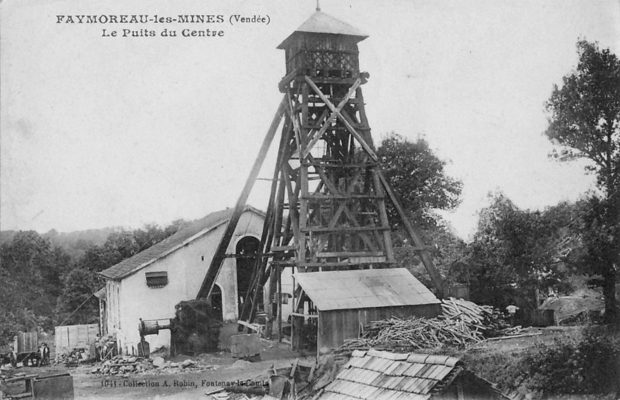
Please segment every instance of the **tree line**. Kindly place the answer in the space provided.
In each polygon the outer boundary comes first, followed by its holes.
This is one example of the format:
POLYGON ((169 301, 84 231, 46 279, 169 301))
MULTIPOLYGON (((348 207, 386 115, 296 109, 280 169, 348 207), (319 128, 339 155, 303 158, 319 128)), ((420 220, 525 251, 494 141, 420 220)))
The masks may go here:
MULTIPOLYGON (((386 177, 402 201, 410 218, 422 230, 425 241, 433 244, 431 250, 442 275, 449 283, 468 281, 473 301, 500 307, 519 302, 526 308, 536 308, 540 294, 552 289, 559 293, 569 293, 577 287, 579 280, 570 278, 585 276, 590 285, 601 287, 605 298, 605 316, 609 322, 617 317, 615 292, 620 255, 620 63, 608 49, 600 49, 596 43, 579 41, 577 45, 579 57, 577 68, 563 78, 562 86, 555 86, 546 105, 550 125, 545 133, 555 146, 553 157, 563 162, 583 157, 591 162, 586 169, 597 176, 598 188, 574 203, 564 202, 540 211, 522 210, 502 193, 491 194, 490 205, 480 211, 477 230, 469 244, 455 235, 448 224, 436 211, 453 209, 459 204, 463 183, 447 175, 445 168, 447 162, 436 156, 425 139, 410 141, 395 133, 385 136, 377 150, 386 177)), ((53 244, 51 240, 32 231, 12 232, 9 240, 0 241, 0 340, 6 341, 17 331, 39 327, 50 329, 56 324, 91 323, 98 319, 97 301, 92 294, 104 285, 97 273, 149 247, 177 231, 183 221, 177 221, 165 228, 150 225, 138 230, 111 232, 103 244, 81 244, 70 249, 53 244)), ((430 282, 393 209, 388 209, 398 265, 409 268, 420 280, 430 286, 430 282)))
POLYGON ((62 324, 94 323, 98 321, 98 303, 93 294, 105 284, 97 273, 151 246, 176 232, 183 222, 179 220, 164 228, 154 225, 147 225, 141 229, 131 230, 113 230, 102 244, 80 243, 82 251, 76 254, 74 246, 53 244, 55 234, 51 235, 41 235, 34 231, 11 232, 10 237, 0 245, 0 305, 0 345, 8 342, 19 331, 27 331, 39 328, 50 332, 54 326, 62 324))

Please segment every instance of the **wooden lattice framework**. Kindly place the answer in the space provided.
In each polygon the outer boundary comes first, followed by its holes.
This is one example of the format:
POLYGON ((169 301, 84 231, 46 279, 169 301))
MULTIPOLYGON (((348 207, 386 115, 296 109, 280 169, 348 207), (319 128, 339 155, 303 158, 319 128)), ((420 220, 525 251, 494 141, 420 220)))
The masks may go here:
POLYGON ((406 217, 403 209, 381 172, 378 158, 374 150, 361 87, 368 80, 368 74, 360 72, 357 42, 366 38, 353 28, 322 13, 318 12, 279 46, 286 51, 286 75, 278 85, 283 97, 217 251, 213 258, 198 297, 209 297, 236 225, 271 142, 280 128, 280 142, 257 260, 249 292, 239 319, 249 322, 254 318, 260 290, 269 278, 273 313, 278 314, 281 269, 291 267, 300 272, 342 269, 387 268, 395 263, 386 209, 386 200, 391 201, 401 216, 403 223, 432 279, 438 294, 442 294, 442 282, 423 243, 406 217))

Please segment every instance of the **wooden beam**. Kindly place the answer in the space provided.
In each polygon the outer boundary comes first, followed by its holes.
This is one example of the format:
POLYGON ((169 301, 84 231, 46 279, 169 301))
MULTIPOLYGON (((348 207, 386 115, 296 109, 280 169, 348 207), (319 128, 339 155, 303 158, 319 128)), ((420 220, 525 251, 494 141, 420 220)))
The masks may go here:
POLYGON ((330 128, 331 123, 332 123, 337 119, 338 115, 345 105, 346 105, 350 98, 361 84, 361 80, 358 78, 354 83, 349 90, 347 94, 341 101, 335 109, 332 109, 332 113, 328 119, 323 124, 319 131, 314 134, 303 151, 300 158, 305 159, 312 149, 316 143, 322 137, 326 130, 330 128))
MULTIPOLYGON (((377 203, 381 224, 385 225, 389 225, 389 223, 385 205, 385 201, 383 199, 384 195, 384 191, 382 187, 381 182, 376 169, 373 169, 372 173, 373 175, 373 180, 375 188, 375 193, 381 196, 377 203)), ((383 232, 384 248, 388 260, 393 261, 394 257, 393 246, 391 238, 391 234, 388 230, 383 232)))
MULTIPOLYGON (((387 194, 397 211, 402 221, 406 231, 417 248, 425 248, 424 243, 409 220, 403 207, 384 176, 381 171, 377 171, 377 174, 387 194)), ((428 251, 419 251, 420 257, 427 271, 428 272, 440 298, 444 296, 443 280, 439 272, 435 267, 428 251)))
POLYGON ((279 106, 264 139, 246 182, 238 199, 221 240, 215 252, 203 281, 197 295, 197 298, 208 298, 211 293, 216 279, 221 267, 227 249, 240 217, 246 204, 247 199, 255 182, 278 127, 283 117, 286 104, 286 97, 284 97, 279 106))
MULTIPOLYGON (((292 122, 287 118, 282 130, 276 163, 274 168, 273 177, 273 182, 270 193, 265 221, 263 225, 259 247, 264 252, 270 248, 273 238, 273 216, 275 211, 274 202, 281 200, 283 189, 279 179, 280 170, 280 166, 285 156, 287 149, 287 145, 291 139, 292 129, 292 122)), ((241 319, 252 320, 259 293, 258 287, 264 285, 264 274, 267 267, 267 259, 257 259, 253 269, 250 288, 252 293, 251 302, 246 302, 243 307, 241 315, 241 319)))
MULTIPOLYGON (((373 251, 377 251, 378 250, 376 246, 372 241, 367 235, 366 233, 362 232, 358 233, 358 234, 362 239, 367 246, 373 251)), ((359 227, 360 225, 355 216, 348 208, 349 207, 345 207, 344 211, 347 217, 354 225, 359 227)), ((389 227, 386 231, 389 233, 389 227)), ((375 230, 373 229, 373 231, 377 231, 375 230)), ((387 226, 389 225, 384 225, 387 226)))
MULTIPOLYGON (((340 192, 333 181, 326 175, 325 171, 319 166, 313 164, 313 166, 323 182, 330 192, 336 195, 341 193, 340 192)), ((307 158, 313 162, 314 162, 314 157, 308 153, 307 158)), ((307 193, 301 196, 303 199, 307 198, 307 193)), ((307 166, 302 165, 302 168, 308 169, 307 166)))
POLYGON ((392 229, 388 226, 350 226, 348 227, 332 227, 334 228, 326 227, 306 227, 301 229, 300 228, 301 232, 327 233, 333 232, 350 233, 365 232, 385 230, 389 230, 392 229))
POLYGON ((364 139, 355 129, 349 122, 322 92, 311 79, 307 76, 305 76, 305 80, 310 86, 321 98, 330 109, 332 112, 336 113, 343 123, 347 129, 355 138, 366 152, 374 161, 378 161, 378 157, 372 148, 368 145, 364 139))
POLYGON ((317 318, 319 317, 318 314, 306 314, 294 312, 293 311, 290 315, 291 315, 295 317, 312 318, 317 318))

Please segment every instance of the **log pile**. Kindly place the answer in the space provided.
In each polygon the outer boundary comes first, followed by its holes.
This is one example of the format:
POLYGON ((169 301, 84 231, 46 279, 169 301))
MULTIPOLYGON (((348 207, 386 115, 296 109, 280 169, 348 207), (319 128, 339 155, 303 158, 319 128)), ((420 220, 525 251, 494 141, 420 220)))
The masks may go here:
POLYGON ((435 348, 446 345, 461 346, 480 342, 498 327, 493 308, 489 306, 480 306, 472 302, 459 299, 450 298, 441 302, 442 314, 434 318, 426 318, 412 317, 407 319, 395 318, 372 322, 367 327, 360 339, 347 340, 341 347, 338 352, 346 353, 356 349, 366 349, 370 348, 409 351, 435 348))
POLYGON ((491 331, 497 330, 502 325, 498 319, 498 313, 490 306, 485 305, 481 306, 469 301, 461 299, 456 299, 451 297, 441 301, 442 314, 439 318, 444 319, 461 321, 465 324, 472 330, 476 332, 482 332, 485 336, 491 331))

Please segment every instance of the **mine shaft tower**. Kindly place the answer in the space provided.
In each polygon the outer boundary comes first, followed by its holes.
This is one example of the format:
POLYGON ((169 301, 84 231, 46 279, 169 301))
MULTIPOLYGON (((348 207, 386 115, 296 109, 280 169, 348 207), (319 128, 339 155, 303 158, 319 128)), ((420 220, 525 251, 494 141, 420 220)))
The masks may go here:
POLYGON ((269 278, 273 313, 281 304, 276 294, 282 270, 293 267, 296 273, 348 269, 389 268, 395 262, 386 209, 386 200, 393 203, 433 282, 439 297, 443 291, 441 277, 434 267, 428 251, 408 220, 403 209, 383 175, 373 144, 361 87, 370 76, 360 71, 358 43, 368 37, 357 29, 318 10, 277 47, 285 51, 286 74, 277 86, 284 95, 216 253, 197 297, 209 297, 240 215, 269 147, 279 127, 281 132, 278 152, 258 255, 249 291, 239 319, 249 322, 254 318, 260 290, 269 278))

